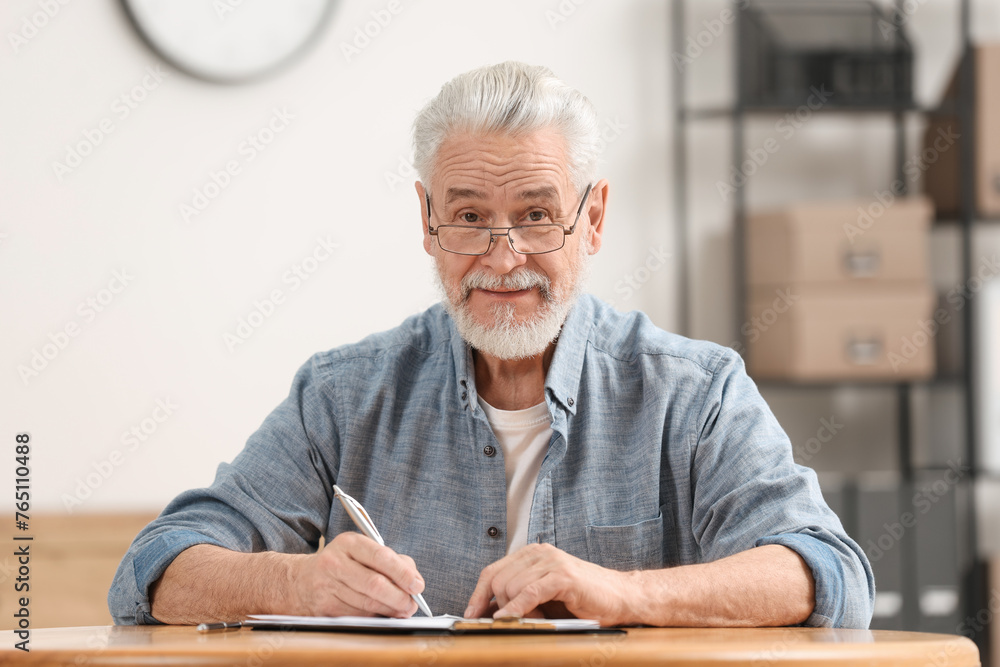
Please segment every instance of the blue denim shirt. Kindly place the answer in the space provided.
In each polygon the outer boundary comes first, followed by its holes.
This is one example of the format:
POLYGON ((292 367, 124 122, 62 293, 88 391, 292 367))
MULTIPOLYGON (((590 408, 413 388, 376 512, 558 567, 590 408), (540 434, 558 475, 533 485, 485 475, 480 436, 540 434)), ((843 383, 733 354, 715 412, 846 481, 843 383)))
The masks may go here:
MULTIPOLYGON (((745 372, 741 358, 730 349, 658 330, 641 312, 624 314, 586 295, 573 307, 560 336, 544 386, 554 432, 535 487, 528 529, 529 542, 547 542, 582 559, 620 570, 659 568, 713 561, 760 545, 781 544, 799 553, 813 571, 816 603, 808 625, 867 628, 873 609, 874 581, 867 558, 823 500, 814 472, 793 462, 790 442, 745 372)), ((116 624, 153 623, 147 590, 182 550, 204 542, 243 552, 273 551, 299 553, 316 550, 320 538, 355 528, 331 492, 334 481, 364 505, 390 547, 413 558, 426 583, 425 598, 435 613, 462 614, 483 567, 505 556, 506 500, 503 455, 477 399, 471 352, 440 303, 396 328, 312 357, 296 374, 289 396, 264 421, 232 463, 220 465, 212 487, 184 492, 138 535, 120 565, 109 594, 109 606, 116 624)))

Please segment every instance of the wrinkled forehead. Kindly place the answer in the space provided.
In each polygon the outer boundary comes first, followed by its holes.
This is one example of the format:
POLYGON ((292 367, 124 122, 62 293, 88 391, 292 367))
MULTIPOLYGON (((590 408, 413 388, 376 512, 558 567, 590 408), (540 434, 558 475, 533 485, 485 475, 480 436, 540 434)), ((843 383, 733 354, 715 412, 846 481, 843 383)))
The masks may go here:
POLYGON ((448 135, 441 144, 435 158, 431 187, 434 197, 445 205, 459 199, 487 199, 502 196, 506 198, 561 201, 572 193, 569 162, 564 136, 556 130, 547 128, 526 133, 510 134, 491 134, 460 132, 448 135))

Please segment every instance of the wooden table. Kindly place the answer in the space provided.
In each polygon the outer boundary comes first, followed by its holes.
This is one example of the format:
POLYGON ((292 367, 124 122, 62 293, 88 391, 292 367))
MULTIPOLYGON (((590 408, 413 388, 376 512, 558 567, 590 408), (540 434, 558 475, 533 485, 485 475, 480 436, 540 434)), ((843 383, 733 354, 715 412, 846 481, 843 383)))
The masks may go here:
POLYGON ((575 667, 602 667, 609 665, 699 665, 737 662, 754 665, 848 665, 979 666, 978 648, 969 640, 960 636, 902 632, 803 628, 711 629, 638 628, 616 635, 398 636, 298 631, 286 632, 243 629, 202 634, 187 626, 156 626, 134 627, 97 626, 31 630, 29 654, 13 647, 18 639, 13 631, 0 632, 0 664, 97 666, 106 665, 239 665, 247 667, 277 667, 285 665, 392 665, 415 666, 467 665, 571 665, 575 667))

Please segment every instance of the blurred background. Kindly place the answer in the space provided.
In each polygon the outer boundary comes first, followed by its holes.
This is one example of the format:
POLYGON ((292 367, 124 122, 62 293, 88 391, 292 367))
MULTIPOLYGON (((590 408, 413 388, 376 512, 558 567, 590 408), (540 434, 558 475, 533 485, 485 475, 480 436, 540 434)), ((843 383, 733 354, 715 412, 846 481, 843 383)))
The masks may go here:
MULTIPOLYGON (((393 326, 438 300, 430 260, 423 252, 409 134, 413 116, 447 80, 470 68, 511 59, 546 65, 593 101, 602 122, 602 175, 612 183, 605 245, 594 263, 589 290, 623 310, 642 309, 662 328, 737 348, 791 439, 798 460, 818 470, 827 499, 875 564, 880 593, 873 627, 965 633, 984 645, 1000 603, 1000 581, 989 576, 989 561, 1000 549, 1000 282, 1000 63, 1000 0, 815 1, 809 0, 512 0, 502 3, 450 0, 218 0, 205 2, 8 0, 1 10, 0 300, 5 312, 0 380, 0 433, 14 453, 16 434, 30 435, 30 534, 34 535, 32 619, 36 626, 110 623, 102 601, 115 566, 134 533, 181 490, 211 483, 218 462, 230 459, 287 392, 295 371, 310 355, 393 326)), ((0 627, 8 628, 14 558, 0 556, 0 627)), ((9 454, 0 470, 13 488, 19 463, 9 454)), ((21 534, 11 518, 2 540, 21 534)))

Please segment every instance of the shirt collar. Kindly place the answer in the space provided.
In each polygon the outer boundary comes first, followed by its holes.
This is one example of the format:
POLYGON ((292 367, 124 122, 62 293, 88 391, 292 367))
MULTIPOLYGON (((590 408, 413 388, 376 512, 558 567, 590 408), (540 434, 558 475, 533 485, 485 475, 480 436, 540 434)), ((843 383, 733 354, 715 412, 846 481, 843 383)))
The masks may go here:
POLYGON ((595 305, 594 298, 589 295, 581 295, 573 306, 562 328, 546 379, 545 386, 550 397, 570 413, 575 415, 579 402, 578 394, 584 359, 594 321, 595 305))
MULTIPOLYGON (((546 378, 545 387, 549 398, 575 416, 578 405, 578 393, 584 358, 594 321, 595 301, 591 295, 581 295, 571 309, 561 331, 546 378)), ((450 315, 446 315, 451 337, 452 351, 456 375, 458 398, 464 407, 471 407, 473 412, 480 410, 475 388, 473 360, 471 349, 461 336, 450 315)))

